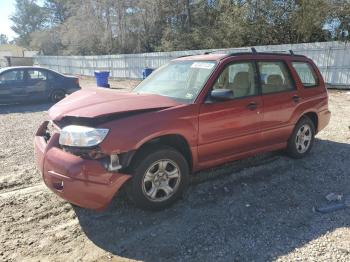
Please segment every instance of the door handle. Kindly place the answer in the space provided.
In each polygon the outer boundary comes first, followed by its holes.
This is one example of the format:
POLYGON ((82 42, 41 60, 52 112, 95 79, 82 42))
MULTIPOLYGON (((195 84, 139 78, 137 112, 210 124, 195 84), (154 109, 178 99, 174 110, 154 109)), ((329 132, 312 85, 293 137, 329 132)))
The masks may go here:
POLYGON ((294 95, 292 98, 294 102, 298 103, 300 101, 300 97, 298 95, 294 95))
POLYGON ((256 102, 250 102, 247 106, 248 109, 251 110, 255 110, 257 107, 258 106, 256 102))

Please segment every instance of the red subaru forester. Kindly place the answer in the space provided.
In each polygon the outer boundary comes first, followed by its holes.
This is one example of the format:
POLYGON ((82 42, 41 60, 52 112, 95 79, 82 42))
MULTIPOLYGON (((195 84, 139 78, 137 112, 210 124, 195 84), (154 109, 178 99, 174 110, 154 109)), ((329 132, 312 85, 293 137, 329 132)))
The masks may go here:
POLYGON ((124 186, 131 200, 138 206, 145 209, 161 209, 170 205, 184 192, 188 185, 190 175, 197 171, 263 152, 282 149, 286 149, 291 157, 298 158, 305 156, 312 148, 315 134, 324 128, 329 122, 331 113, 328 108, 328 96, 322 76, 313 62, 304 56, 291 54, 261 53, 252 48, 252 52, 245 52, 229 54, 207 54, 177 58, 157 70, 130 92, 118 92, 108 89, 87 89, 76 92, 53 106, 49 111, 50 120, 43 123, 38 130, 35 137, 35 147, 36 163, 42 174, 45 183, 50 189, 63 198, 79 206, 98 210, 107 206, 115 194, 124 186))

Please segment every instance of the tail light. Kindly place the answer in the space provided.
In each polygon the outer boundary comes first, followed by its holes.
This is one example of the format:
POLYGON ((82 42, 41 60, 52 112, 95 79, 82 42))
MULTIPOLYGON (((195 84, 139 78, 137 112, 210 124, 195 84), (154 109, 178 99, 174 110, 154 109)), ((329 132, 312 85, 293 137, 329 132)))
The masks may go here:
POLYGON ((78 86, 79 86, 79 78, 76 78, 75 81, 78 86))

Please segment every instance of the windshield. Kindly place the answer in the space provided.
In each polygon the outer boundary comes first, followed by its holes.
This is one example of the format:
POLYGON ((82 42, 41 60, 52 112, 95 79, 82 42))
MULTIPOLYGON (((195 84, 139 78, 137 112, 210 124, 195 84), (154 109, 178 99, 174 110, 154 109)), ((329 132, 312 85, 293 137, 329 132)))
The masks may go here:
POLYGON ((162 67, 155 71, 147 78, 138 85, 133 91, 139 93, 156 94, 169 97, 182 102, 191 103, 195 100, 200 91, 214 69, 216 64, 216 61, 174 61, 162 67))

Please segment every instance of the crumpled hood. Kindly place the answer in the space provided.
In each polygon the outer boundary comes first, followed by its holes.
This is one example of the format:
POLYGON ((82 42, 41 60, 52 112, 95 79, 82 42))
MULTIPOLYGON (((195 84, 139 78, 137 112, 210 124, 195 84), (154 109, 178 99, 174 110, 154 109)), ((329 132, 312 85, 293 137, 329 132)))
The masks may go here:
POLYGON ((84 89, 73 93, 50 108, 49 113, 49 117, 53 120, 59 120, 66 116, 82 117, 91 118, 113 114, 146 110, 151 109, 166 108, 175 106, 180 104, 175 101, 166 97, 152 94, 141 94, 126 92, 119 92, 114 90, 98 88, 94 89, 84 89))

